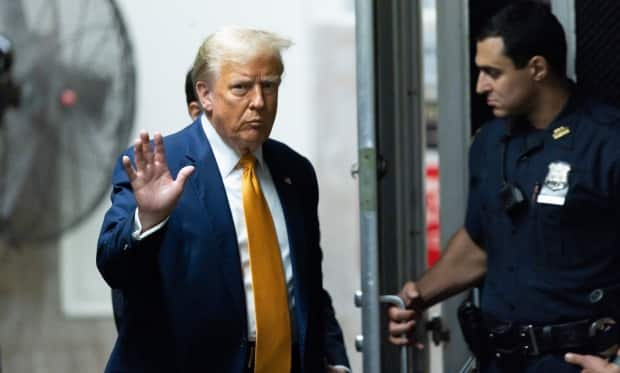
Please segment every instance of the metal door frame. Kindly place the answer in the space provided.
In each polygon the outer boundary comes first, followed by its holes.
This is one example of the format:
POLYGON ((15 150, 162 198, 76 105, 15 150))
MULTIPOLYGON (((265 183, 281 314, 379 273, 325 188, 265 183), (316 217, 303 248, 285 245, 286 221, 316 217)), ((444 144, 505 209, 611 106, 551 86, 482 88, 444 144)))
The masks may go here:
MULTIPOLYGON (((426 267, 424 184, 424 153, 426 145, 422 111, 421 48, 421 9, 419 0, 393 0, 385 1, 357 0, 356 6, 357 77, 360 214, 361 275, 362 291, 357 300, 362 309, 363 339, 358 339, 358 347, 362 348, 364 373, 371 373, 403 371, 408 356, 398 357, 399 350, 387 342, 387 321, 380 303, 382 294, 396 294, 404 282, 419 276, 426 267)), ((415 352, 413 372, 428 372, 428 350, 415 352)), ((417 328, 421 341, 427 340, 423 324, 417 328)))
MULTIPOLYGON (((469 38, 469 1, 447 1, 437 0, 437 31, 438 91, 438 135, 440 194, 440 219, 441 229, 440 246, 444 248, 451 236, 463 225, 467 203, 468 183, 468 150, 470 145, 471 131, 470 65, 469 38)), ((451 342, 443 345, 443 365, 445 373, 461 371, 467 363, 469 351, 464 342, 457 318, 457 309, 465 295, 458 295, 445 301, 441 304, 443 320, 451 331, 451 342)))
POLYGON ((374 5, 372 0, 356 0, 356 54, 358 137, 358 171, 360 210, 360 248, 361 270, 361 296, 359 300, 359 305, 362 309, 362 334, 356 341, 356 347, 363 352, 363 373, 380 373, 380 325, 378 251, 377 171, 375 120, 375 74, 374 51, 374 5))

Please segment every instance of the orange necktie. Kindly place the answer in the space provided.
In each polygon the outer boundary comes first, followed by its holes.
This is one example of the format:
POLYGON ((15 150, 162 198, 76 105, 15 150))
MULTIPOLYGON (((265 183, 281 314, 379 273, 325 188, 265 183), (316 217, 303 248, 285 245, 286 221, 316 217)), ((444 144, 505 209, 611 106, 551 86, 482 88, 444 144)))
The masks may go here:
POLYGON ((256 328, 256 334, 255 373, 290 373, 291 367, 291 348, 292 344, 287 289, 275 227, 267 204, 262 192, 255 168, 256 159, 251 154, 243 157, 239 163, 243 167, 242 186, 243 205, 248 237, 249 252, 255 308, 256 328))

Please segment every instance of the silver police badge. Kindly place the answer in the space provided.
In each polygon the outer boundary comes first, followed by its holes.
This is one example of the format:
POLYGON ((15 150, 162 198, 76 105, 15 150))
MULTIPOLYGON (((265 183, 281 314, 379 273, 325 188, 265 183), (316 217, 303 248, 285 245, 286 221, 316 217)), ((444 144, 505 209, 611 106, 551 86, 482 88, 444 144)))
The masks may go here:
POLYGON ((549 169, 547 175, 537 198, 537 202, 543 204, 564 205, 567 193, 568 193, 568 178, 571 168, 570 164, 560 161, 550 163, 548 167, 549 169))

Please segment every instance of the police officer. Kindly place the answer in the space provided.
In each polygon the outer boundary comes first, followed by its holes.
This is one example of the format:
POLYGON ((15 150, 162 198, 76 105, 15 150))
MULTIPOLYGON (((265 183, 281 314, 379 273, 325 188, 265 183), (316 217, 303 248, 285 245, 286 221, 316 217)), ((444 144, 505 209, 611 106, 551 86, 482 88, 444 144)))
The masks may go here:
POLYGON ((566 43, 562 27, 545 5, 525 1, 513 3, 491 18, 477 40, 475 63, 479 70, 476 92, 484 95, 496 118, 481 128, 470 149, 468 206, 464 226, 451 238, 441 260, 416 281, 404 284, 401 295, 409 307, 406 311, 390 308, 390 341, 395 344, 416 343, 402 335, 411 332, 424 308, 478 284, 481 288, 481 310, 476 323, 466 322, 464 332, 480 360, 482 373, 513 372, 581 372, 573 353, 566 362, 564 355, 569 352, 599 356, 601 367, 615 369, 615 364, 602 365, 618 351, 620 314, 620 236, 618 232, 620 189, 620 111, 601 104, 579 93, 565 75, 566 43))

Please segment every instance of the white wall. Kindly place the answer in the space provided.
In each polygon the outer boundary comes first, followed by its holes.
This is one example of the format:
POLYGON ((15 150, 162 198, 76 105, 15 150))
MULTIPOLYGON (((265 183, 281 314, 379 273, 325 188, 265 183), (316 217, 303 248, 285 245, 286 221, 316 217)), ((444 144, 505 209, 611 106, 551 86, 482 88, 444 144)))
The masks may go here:
POLYGON ((186 0, 171 6, 169 1, 149 1, 121 0, 119 4, 133 39, 139 75, 139 88, 137 127, 152 130, 158 129, 166 133, 175 131, 188 122, 184 104, 183 88, 185 73, 192 63, 199 45, 207 35, 226 25, 231 24, 264 28, 278 32, 292 39, 297 44, 285 54, 286 74, 281 90, 280 108, 273 137, 285 139, 295 148, 306 154, 311 150, 312 129, 307 121, 310 109, 304 103, 308 95, 306 77, 308 47, 305 37, 305 22, 300 1, 267 0, 263 1, 210 1, 186 0))

